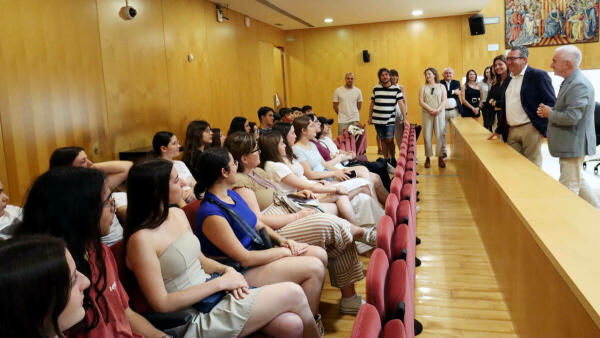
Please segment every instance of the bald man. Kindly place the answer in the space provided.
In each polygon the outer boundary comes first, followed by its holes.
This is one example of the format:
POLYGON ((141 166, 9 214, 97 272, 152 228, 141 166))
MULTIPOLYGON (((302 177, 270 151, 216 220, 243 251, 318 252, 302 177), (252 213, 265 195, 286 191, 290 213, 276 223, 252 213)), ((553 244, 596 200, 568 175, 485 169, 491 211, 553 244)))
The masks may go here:
POLYGON ((360 89, 354 86, 354 80, 355 78, 353 73, 350 72, 345 75, 345 85, 338 88, 334 91, 333 102, 333 108, 338 116, 338 135, 341 135, 344 129, 351 125, 356 124, 360 121, 359 111, 362 106, 362 93, 360 89))
POLYGON ((547 134, 549 150, 552 156, 559 158, 560 168, 560 182, 595 207, 600 210, 600 203, 588 184, 584 181, 582 163, 586 155, 595 155, 596 141, 594 122, 595 98, 593 86, 580 70, 579 67, 582 57, 581 51, 573 45, 567 45, 556 49, 552 59, 551 67, 557 75, 564 79, 559 91, 554 108, 541 103, 537 110, 537 115, 548 120, 547 134))

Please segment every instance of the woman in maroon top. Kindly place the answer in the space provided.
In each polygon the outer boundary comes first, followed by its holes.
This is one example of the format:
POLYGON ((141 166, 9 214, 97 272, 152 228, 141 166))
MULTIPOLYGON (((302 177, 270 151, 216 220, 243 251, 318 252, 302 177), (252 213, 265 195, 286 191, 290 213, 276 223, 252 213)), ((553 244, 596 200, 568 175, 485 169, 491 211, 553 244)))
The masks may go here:
POLYGON ((95 169, 67 167, 54 169, 39 176, 31 187, 23 211, 23 222, 18 227, 15 235, 43 233, 64 239, 78 269, 91 281, 91 285, 84 293, 83 305, 86 311, 85 320, 70 332, 69 336, 94 337, 163 337, 167 335, 152 326, 147 320, 129 308, 128 297, 119 280, 115 260, 109 248, 100 242, 100 237, 109 233, 115 211, 115 205, 103 173, 95 169))

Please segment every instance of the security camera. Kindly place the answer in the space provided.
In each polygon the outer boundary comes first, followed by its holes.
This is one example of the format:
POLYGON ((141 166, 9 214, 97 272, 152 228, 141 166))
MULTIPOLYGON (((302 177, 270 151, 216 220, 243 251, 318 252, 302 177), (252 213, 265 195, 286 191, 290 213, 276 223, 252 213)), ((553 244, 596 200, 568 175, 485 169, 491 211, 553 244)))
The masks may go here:
POLYGON ((121 8, 121 13, 124 19, 129 20, 133 19, 137 14, 137 10, 131 6, 125 6, 121 8))

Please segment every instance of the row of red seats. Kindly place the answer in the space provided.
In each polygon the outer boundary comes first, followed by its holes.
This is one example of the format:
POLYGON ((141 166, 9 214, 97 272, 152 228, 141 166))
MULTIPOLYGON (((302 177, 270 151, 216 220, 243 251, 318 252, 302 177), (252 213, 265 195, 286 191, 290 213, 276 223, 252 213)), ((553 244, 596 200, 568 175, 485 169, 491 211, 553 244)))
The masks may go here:
POLYGON ((415 286, 415 265, 418 260, 415 256, 415 247, 417 243, 416 230, 416 204, 417 200, 416 177, 416 136, 415 131, 412 127, 405 130, 395 173, 388 198, 385 207, 385 214, 379 222, 377 232, 377 247, 371 256, 367 271, 366 291, 367 295, 367 303, 361 307, 354 324, 351 337, 369 338, 374 337, 413 337, 422 331, 422 325, 415 318, 414 290, 415 286))

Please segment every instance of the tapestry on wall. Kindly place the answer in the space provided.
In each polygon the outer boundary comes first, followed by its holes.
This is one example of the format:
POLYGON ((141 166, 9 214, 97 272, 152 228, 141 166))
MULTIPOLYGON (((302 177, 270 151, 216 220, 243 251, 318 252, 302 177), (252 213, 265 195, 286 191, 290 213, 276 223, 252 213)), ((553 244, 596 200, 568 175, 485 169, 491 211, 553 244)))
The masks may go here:
POLYGON ((518 45, 523 45, 534 47, 570 44, 574 43, 597 42, 599 35, 598 22, 599 0, 505 0, 506 27, 505 34, 506 48, 518 45))

